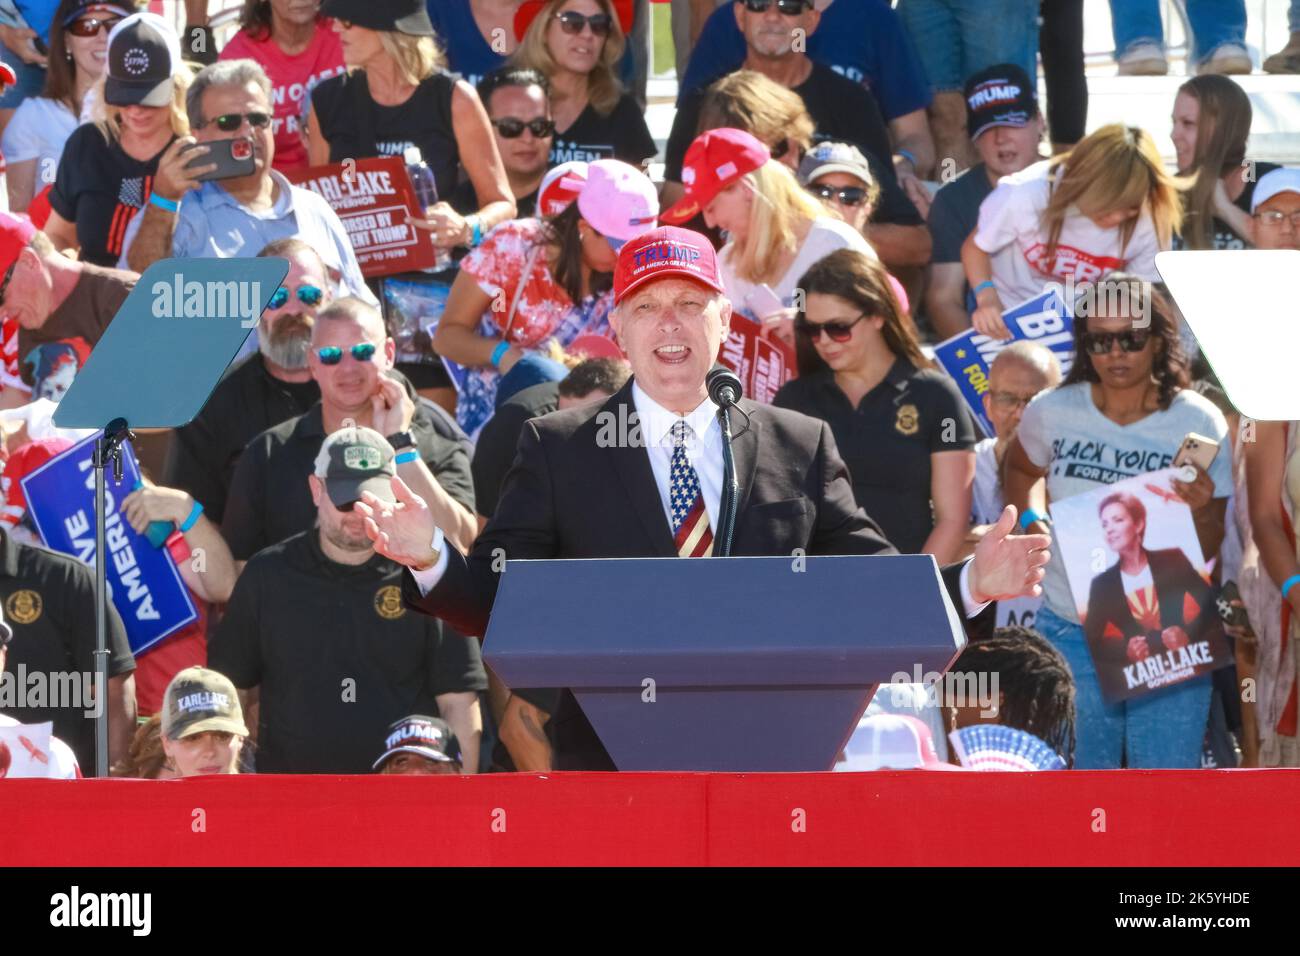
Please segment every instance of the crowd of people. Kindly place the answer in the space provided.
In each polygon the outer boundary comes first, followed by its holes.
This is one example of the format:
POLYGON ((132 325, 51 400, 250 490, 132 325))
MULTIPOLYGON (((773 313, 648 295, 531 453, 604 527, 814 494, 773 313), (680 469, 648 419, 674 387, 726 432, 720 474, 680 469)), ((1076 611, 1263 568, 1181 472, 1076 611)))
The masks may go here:
MULTIPOLYGON (((91 570, 43 547, 22 480, 89 434, 56 428, 50 415, 145 270, 162 258, 281 258, 289 274, 197 418, 137 446, 144 480, 121 502, 122 519, 141 535, 156 527, 198 615, 163 641, 134 654, 125 622, 110 613, 107 707, 113 773, 158 779, 206 773, 467 773, 613 766, 566 690, 507 687, 481 659, 491 546, 515 558, 714 554, 722 468, 696 446, 716 429, 713 402, 689 397, 741 321, 786 362, 763 421, 778 440, 755 495, 794 484, 766 513, 767 533, 739 527, 736 553, 777 553, 805 537, 824 553, 927 553, 937 560, 970 642, 951 669, 996 674, 1001 688, 991 710, 914 683, 881 687, 838 768, 927 767, 959 758, 948 743, 973 723, 995 723, 1036 738, 1071 768, 1299 766, 1300 562, 1293 526, 1300 493, 1297 423, 1242 420, 1161 285, 1154 256, 1166 249, 1300 249, 1300 171, 1250 157, 1251 101, 1230 75, 1249 72, 1244 1, 1189 3, 1191 76, 1171 100, 1169 131, 1114 124, 1088 130, 1080 0, 671 0, 680 94, 662 151, 645 121, 647 0, 245 0, 237 31, 218 49, 202 0, 186 0, 183 32, 141 0, 0 1, 0 170, 0 426, 4 463, 0 525, 0 672, 94 672, 91 570), (432 191, 408 222, 440 257, 427 271, 367 275, 339 212, 298 177, 303 169, 378 157, 427 167, 432 191), (1080 607, 1055 534, 1053 504, 1177 464, 1166 498, 1186 507, 1197 544, 1176 566, 1142 543, 1149 519, 1140 501, 1117 491, 1099 509, 1115 554, 1113 580, 1094 582, 1119 624, 1080 607), (1222 667, 1122 700, 1108 693, 1102 659, 1122 667, 1185 648, 1188 631, 1228 642, 1222 667), (637 465, 569 454, 606 402, 636 406, 653 445, 637 465), (1007 313, 1064 286, 1073 332, 1051 348, 1018 332, 1007 313), (940 342, 965 335, 990 360, 975 404, 935 356, 940 342), (1187 577, 1176 629, 1133 595, 1187 577), (602 500, 621 478, 645 515, 625 536, 602 500), (414 512, 437 536, 412 547, 391 517, 414 512), (1022 585, 990 576, 991 554, 1027 575, 1022 585), (1175 461, 1190 435, 1217 454, 1175 461), (596 533, 565 510, 585 509, 614 529, 596 533)), ((0 724, 53 722, 57 776, 94 766, 94 725, 77 706, 0 700, 0 724)), ((1119 74, 1158 75, 1169 69, 1156 0, 1111 0, 1119 74)), ((1290 43, 1263 64, 1270 73, 1300 73, 1300 0, 1295 0, 1290 43)))

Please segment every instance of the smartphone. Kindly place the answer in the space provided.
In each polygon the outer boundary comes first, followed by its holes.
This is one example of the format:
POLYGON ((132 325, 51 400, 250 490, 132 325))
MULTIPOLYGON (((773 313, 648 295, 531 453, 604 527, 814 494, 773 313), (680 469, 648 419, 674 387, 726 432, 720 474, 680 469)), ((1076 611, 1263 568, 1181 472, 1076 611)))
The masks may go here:
POLYGON ((1194 433, 1187 433, 1184 438, 1173 460, 1173 465, 1179 467, 1189 464, 1194 465, 1207 472, 1219 449, 1219 443, 1213 439, 1194 433))
POLYGON ((1245 627, 1246 638, 1256 638, 1250 623, 1247 610, 1244 606, 1236 606, 1232 602, 1242 600, 1236 582, 1228 581, 1223 584, 1216 605, 1221 620, 1228 625, 1238 627, 1245 627))
POLYGON ((785 306, 780 298, 768 284, 764 283, 757 286, 746 294, 744 303, 747 310, 754 316, 760 320, 777 313, 784 312, 785 306))
POLYGON ((187 169, 216 164, 216 169, 196 177, 201 181, 207 181, 246 176, 252 174, 255 170, 254 148, 251 139, 235 138, 210 141, 187 148, 187 152, 200 146, 208 147, 208 152, 194 158, 185 165, 187 169))

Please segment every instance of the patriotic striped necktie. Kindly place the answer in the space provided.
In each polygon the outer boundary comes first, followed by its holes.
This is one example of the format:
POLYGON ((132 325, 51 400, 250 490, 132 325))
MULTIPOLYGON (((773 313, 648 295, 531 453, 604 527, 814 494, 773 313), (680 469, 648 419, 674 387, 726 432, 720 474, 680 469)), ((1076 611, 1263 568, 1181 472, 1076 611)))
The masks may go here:
POLYGON ((674 443, 671 461, 670 482, 670 500, 674 538, 679 557, 691 557, 712 556, 713 538, 697 475, 686 454, 686 441, 693 434, 689 425, 683 420, 673 424, 672 431, 674 443))

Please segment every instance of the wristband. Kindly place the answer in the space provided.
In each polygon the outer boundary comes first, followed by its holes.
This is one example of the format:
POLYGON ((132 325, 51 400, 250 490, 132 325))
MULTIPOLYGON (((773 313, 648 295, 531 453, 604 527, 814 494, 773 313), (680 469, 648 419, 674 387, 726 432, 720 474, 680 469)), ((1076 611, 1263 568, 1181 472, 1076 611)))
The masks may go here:
POLYGON ((1281 595, 1284 601, 1287 599, 1289 589, 1294 585, 1300 581, 1300 574, 1293 574, 1284 581, 1281 586, 1281 595))
POLYGON ((179 527, 179 531, 183 534, 188 532, 194 525, 204 510, 203 506, 199 501, 195 500, 192 508, 188 516, 185 520, 179 527))
POLYGON ((977 284, 972 290, 972 294, 977 296, 982 291, 986 289, 996 289, 994 282, 991 280, 985 280, 977 284))
POLYGON ((476 215, 468 217, 472 227, 472 233, 470 241, 470 248, 475 248, 480 245, 482 238, 482 226, 480 218, 476 215))
POLYGON ((413 462, 418 460, 418 456, 417 452, 412 450, 403 452, 395 456, 394 461, 395 465, 401 465, 413 462))
POLYGON ((179 206, 179 202, 167 199, 161 196, 157 192, 150 193, 149 202, 150 204, 170 213, 177 213, 179 206))
POLYGON ((501 340, 494 349, 491 355, 490 361, 492 366, 499 369, 501 360, 510 347, 510 344, 505 340, 501 340))
POLYGON ((1036 522, 1041 522, 1045 524, 1050 524, 1047 518, 1031 508, 1027 508, 1021 515, 1019 519, 1019 526, 1022 531, 1027 531, 1030 525, 1036 522))
POLYGON ((906 159, 913 166, 914 170, 920 167, 914 154, 906 149, 900 148, 895 150, 896 154, 906 159))

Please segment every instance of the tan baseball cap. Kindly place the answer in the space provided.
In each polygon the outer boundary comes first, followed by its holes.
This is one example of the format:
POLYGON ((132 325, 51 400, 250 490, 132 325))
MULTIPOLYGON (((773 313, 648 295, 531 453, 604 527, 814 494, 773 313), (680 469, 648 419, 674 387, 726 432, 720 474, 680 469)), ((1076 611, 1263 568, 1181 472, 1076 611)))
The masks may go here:
POLYGON ((219 672, 198 666, 179 671, 169 684, 165 692, 162 715, 162 733, 173 741, 208 731, 227 732, 246 737, 249 732, 244 722, 242 710, 237 691, 230 679, 219 672))

